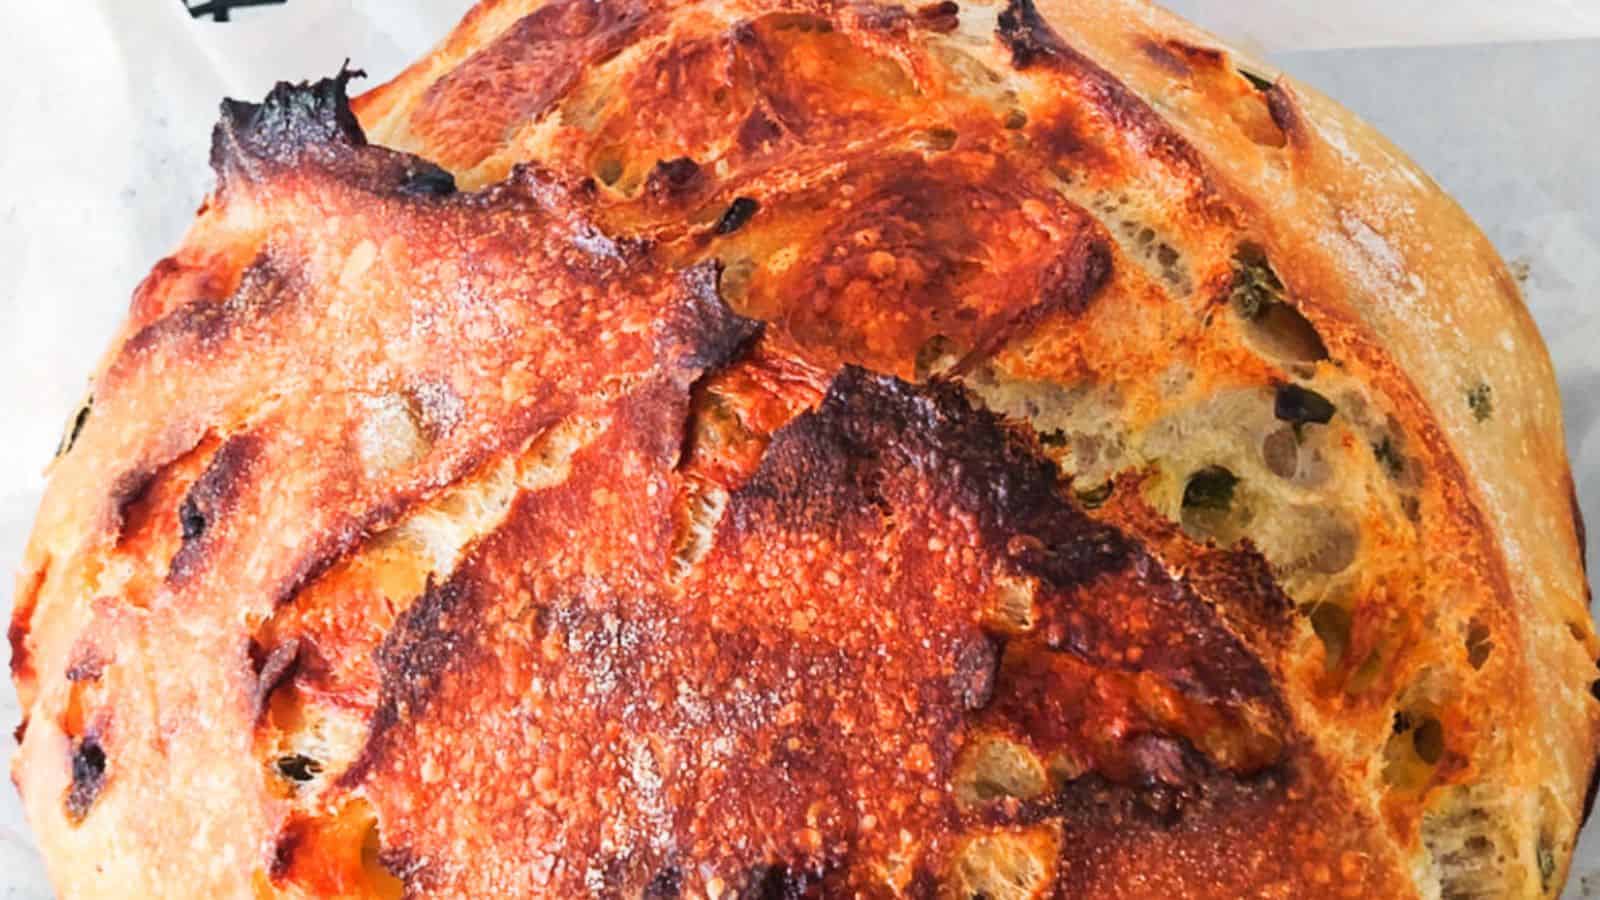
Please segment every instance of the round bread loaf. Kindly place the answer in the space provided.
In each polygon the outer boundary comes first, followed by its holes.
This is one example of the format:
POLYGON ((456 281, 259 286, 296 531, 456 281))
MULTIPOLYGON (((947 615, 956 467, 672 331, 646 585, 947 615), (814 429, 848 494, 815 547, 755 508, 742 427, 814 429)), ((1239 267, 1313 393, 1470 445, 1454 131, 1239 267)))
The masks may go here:
POLYGON ((1600 718, 1581 538, 1551 365, 1505 266, 1466 215, 1395 149, 1329 101, 1138 0, 803 3, 488 0, 429 56, 378 90, 347 102, 349 74, 225 106, 214 136, 215 187, 183 245, 145 280, 54 465, 16 594, 12 671, 26 712, 14 774, 61 897, 1091 897, 1548 897, 1559 893, 1585 807, 1600 718))

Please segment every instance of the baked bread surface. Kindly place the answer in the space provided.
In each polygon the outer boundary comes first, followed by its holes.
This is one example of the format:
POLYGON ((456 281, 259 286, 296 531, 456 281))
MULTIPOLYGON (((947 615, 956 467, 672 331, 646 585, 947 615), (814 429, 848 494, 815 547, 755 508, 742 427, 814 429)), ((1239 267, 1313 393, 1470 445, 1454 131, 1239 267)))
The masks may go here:
POLYGON ((1533 897, 1559 894, 1586 805, 1597 740, 1596 645, 1552 367, 1506 268, 1467 217, 1400 153, 1336 105, 1153 6, 1127 0, 891 5, 489 0, 422 62, 351 102, 347 74, 225 107, 212 144, 217 183, 184 243, 144 281, 55 462, 15 595, 12 672, 26 712, 13 772, 60 896, 1178 897, 1533 897))

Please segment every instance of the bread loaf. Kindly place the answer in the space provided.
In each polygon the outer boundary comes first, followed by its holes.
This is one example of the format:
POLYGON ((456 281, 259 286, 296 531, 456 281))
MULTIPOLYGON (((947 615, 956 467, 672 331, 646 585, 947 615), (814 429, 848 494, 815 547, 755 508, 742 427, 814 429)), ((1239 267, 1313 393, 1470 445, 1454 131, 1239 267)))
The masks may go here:
POLYGON ((61 447, 20 575, 10 639, 24 717, 13 775, 62 898, 107 897, 1359 897, 1555 897, 1591 795, 1600 705, 1578 516, 1551 364, 1504 264, 1462 211, 1395 148, 1330 101, 1141 0, 963 0, 933 4, 485 0, 432 53, 386 85, 348 100, 349 73, 224 106, 212 142, 216 182, 187 238, 146 278, 61 447))

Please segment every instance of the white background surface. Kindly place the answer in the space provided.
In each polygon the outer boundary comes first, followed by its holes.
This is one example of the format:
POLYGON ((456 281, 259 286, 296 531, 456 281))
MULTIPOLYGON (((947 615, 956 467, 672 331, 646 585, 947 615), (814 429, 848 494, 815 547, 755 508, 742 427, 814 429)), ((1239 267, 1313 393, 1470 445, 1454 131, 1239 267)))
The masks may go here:
MULTIPOLYGON (((299 80, 333 73, 346 56, 381 80, 430 47, 468 7, 468 0, 290 0, 287 5, 238 10, 229 24, 191 21, 177 0, 0 0, 0 266, 0 488, 0 608, 10 607, 10 581, 43 484, 39 475, 140 278, 180 237, 211 180, 205 163, 209 130, 221 95, 257 99, 278 78, 299 80)), ((1600 0, 1170 0, 1170 6, 1255 50, 1353 107, 1410 152, 1477 218, 1508 259, 1528 265, 1528 301, 1552 348, 1567 405, 1569 442, 1584 508, 1600 526, 1600 150, 1600 0)), ((0 784, 0 899, 50 896, 11 789, 0 784)), ((1568 893, 1573 897, 1600 897, 1600 834, 1591 827, 1568 893)), ((8 679, 0 678, 0 736, 18 717, 8 679)), ((1589 554, 1600 561, 1600 527, 1595 528, 1589 554)), ((0 737, 0 764, 10 760, 12 742, 0 737)))

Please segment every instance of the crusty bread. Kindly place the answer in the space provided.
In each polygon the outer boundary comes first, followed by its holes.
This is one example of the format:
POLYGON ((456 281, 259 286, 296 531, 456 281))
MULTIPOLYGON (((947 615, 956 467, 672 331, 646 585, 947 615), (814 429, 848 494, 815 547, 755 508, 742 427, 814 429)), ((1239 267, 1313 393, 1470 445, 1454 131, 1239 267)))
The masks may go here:
POLYGON ((347 75, 225 107, 213 141, 217 184, 186 241, 143 284, 56 461, 19 582, 10 641, 25 716, 14 774, 61 896, 1042 897, 1532 897, 1558 894, 1583 815, 1600 722, 1581 538, 1551 365, 1503 264, 1464 214, 1395 149, 1334 104, 1138 0, 885 5, 488 0, 425 60, 350 103, 347 75))

